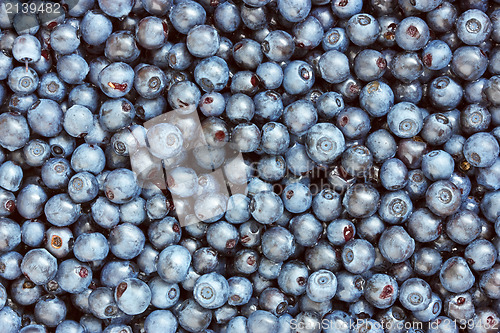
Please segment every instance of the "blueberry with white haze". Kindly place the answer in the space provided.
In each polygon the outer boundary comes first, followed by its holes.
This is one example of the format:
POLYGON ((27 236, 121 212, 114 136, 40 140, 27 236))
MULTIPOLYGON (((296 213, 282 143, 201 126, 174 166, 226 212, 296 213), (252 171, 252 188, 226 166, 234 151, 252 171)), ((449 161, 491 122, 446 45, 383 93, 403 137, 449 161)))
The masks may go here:
POLYGON ((212 0, 89 0, 39 1, 26 7, 23 1, 7 0, 0 9, 0 150, 0 332, 92 332, 321 333, 418 333, 490 333, 500 321, 500 257, 500 10, 495 1, 389 0, 244 0, 239 2, 212 0))

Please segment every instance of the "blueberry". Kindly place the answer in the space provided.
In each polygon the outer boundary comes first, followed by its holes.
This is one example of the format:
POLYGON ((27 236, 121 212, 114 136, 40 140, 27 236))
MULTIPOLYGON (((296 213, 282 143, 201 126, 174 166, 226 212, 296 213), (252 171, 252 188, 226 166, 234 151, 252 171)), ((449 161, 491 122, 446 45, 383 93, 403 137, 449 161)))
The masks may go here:
POLYGON ((172 333, 176 332, 178 325, 176 317, 170 311, 166 310, 155 310, 146 317, 144 324, 144 328, 148 331, 154 332, 156 331, 160 331, 168 333, 172 333))
POLYGON ((191 256, 188 250, 183 247, 179 245, 170 245, 161 252, 158 257, 158 273, 161 278, 168 283, 177 283, 182 282, 186 278, 190 262, 191 262, 191 256))
POLYGON ((466 262, 464 258, 460 257, 453 257, 444 262, 439 274, 440 281, 445 289, 451 292, 457 293, 466 291, 474 284, 475 278, 466 262))
POLYGON ((91 282, 92 278, 92 272, 91 268, 87 265, 81 263, 73 259, 69 259, 64 261, 59 265, 57 274, 55 278, 60 287, 65 291, 71 293, 78 293, 82 292, 87 289, 91 282))
POLYGON ((43 249, 34 249, 27 252, 22 261, 21 265, 21 269, 24 275, 29 278, 29 280, 38 285, 44 284, 50 280, 55 277, 57 270, 57 261, 55 257, 50 254, 47 250, 43 249))
POLYGON ((109 251, 108 241, 104 235, 100 233, 97 232, 93 233, 85 233, 77 237, 74 244, 73 251, 74 254, 77 259, 84 262, 89 262, 99 260, 103 260, 107 255, 109 251))
POLYGON ((430 303, 432 298, 431 289, 428 283, 423 280, 419 278, 412 278, 407 280, 401 285, 399 293, 399 299, 402 305, 407 309, 411 311, 420 311, 426 309, 430 303))
POLYGON ((128 315, 134 315, 143 313, 149 305, 151 300, 151 291, 146 283, 136 278, 126 278, 116 286, 114 293, 115 300, 118 308, 128 315))
POLYGON ((352 239, 345 244, 342 251, 342 258, 345 268, 350 272, 354 274, 359 274, 365 272, 373 267, 375 260, 375 252, 374 248, 368 241, 360 239, 352 239))
POLYGON ((177 4, 170 10, 169 15, 170 20, 175 29, 182 34, 187 34, 192 27, 199 25, 204 24, 206 19, 206 12, 200 4, 196 2, 191 0, 186 0, 188 1, 183 1, 177 4))
POLYGON ((109 236, 109 244, 110 250, 113 254, 119 258, 124 259, 131 259, 139 255, 142 250, 143 250, 145 241, 145 237, 142 231, 137 227, 131 224, 125 223, 126 224, 121 224, 112 229, 109 236))

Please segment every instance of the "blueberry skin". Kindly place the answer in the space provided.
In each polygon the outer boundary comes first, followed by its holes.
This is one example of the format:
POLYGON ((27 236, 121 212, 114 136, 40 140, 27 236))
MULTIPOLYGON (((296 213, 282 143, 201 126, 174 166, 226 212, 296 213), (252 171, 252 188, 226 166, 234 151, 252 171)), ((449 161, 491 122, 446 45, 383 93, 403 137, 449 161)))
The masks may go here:
POLYGON ((77 237, 73 247, 73 253, 77 259, 83 262, 88 262, 101 260, 105 259, 108 254, 109 250, 108 242, 106 238, 103 234, 96 232, 92 233, 84 233, 77 237))
POLYGON ((321 223, 311 214, 305 214, 301 215, 297 215, 290 220, 289 227, 295 238, 295 242, 303 246, 311 246, 315 245, 320 238, 323 231, 323 227, 321 223))
POLYGON ((59 265, 57 274, 55 278, 61 289, 67 292, 72 293, 80 293, 86 290, 90 284, 92 280, 92 270, 89 266, 78 261, 73 259, 69 259, 64 261, 59 265))
POLYGON ((479 104, 470 104, 463 110, 463 114, 460 120, 464 134, 469 134, 487 130, 491 122, 491 114, 488 109, 483 106, 479 104))
POLYGON ((309 171, 314 167, 314 163, 307 154, 305 146, 296 142, 295 144, 286 151, 285 156, 287 167, 290 172, 295 176, 299 176, 309 171))
POLYGON ((247 322, 247 318, 241 315, 233 318, 229 321, 226 328, 226 332, 229 333, 233 333, 244 332, 246 329, 247 322))
POLYGON ((381 236, 379 243, 379 248, 382 255, 387 260, 392 263, 400 263, 410 258, 413 253, 415 249, 415 242, 413 238, 409 235, 403 227, 399 226, 394 226, 385 230, 381 236))
POLYGON ((432 181, 441 180, 445 180, 450 178, 455 166, 454 161, 451 155, 444 151, 440 150, 434 150, 424 155, 422 159, 422 170, 424 174, 428 179, 432 181))
MULTIPOLYGON (((251 97, 247 95, 241 93, 237 93, 229 97, 225 103, 226 105, 225 112, 230 121, 234 123, 242 123, 246 122, 251 121, 255 114, 255 104, 251 97)), ((257 98, 258 94, 255 98, 257 98)))
POLYGON ((224 2, 219 5, 215 8, 214 14, 215 24, 218 29, 224 32, 229 33, 233 32, 237 30, 241 23, 240 11, 236 5, 232 3, 228 2, 224 2))
POLYGON ((167 309, 173 307, 178 302, 180 295, 180 287, 176 284, 171 284, 164 281, 159 277, 155 277, 147 283, 151 291, 152 298, 151 299, 151 304, 158 308, 163 309, 167 309))
POLYGON ((136 278, 126 278, 115 287, 114 296, 118 308, 128 315, 137 315, 143 313, 149 305, 151 301, 151 291, 146 283, 136 278))
POLYGON ((226 85, 228 81, 229 77, 229 69, 226 62, 222 58, 215 56, 209 58, 203 59, 195 68, 194 73, 194 77, 196 82, 204 91, 208 92, 215 91, 219 91, 223 89, 226 85))
POLYGON ((182 34, 186 34, 194 27, 205 23, 206 16, 206 12, 200 4, 194 1, 188 0, 177 3, 170 11, 169 14, 169 18, 172 24, 177 31, 182 34))
POLYGON ((310 16, 303 21, 296 24, 293 28, 293 32, 295 43, 299 49, 297 50, 303 49, 307 50, 312 49, 318 46, 321 42, 323 37, 324 31, 322 26, 319 20, 313 16, 310 16))
POLYGON ((153 246, 160 250, 165 248, 170 245, 178 243, 181 238, 181 231, 180 226, 178 222, 175 218, 171 217, 165 217, 164 219, 157 221, 153 222, 148 229, 148 238, 153 246))
POLYGON ((366 281, 365 290, 365 298, 370 304, 379 309, 385 309, 391 307, 397 299, 398 291, 399 288, 395 278, 389 275, 383 274, 375 274, 366 281))
POLYGON ((209 310, 202 307, 192 298, 188 298, 182 302, 179 308, 174 311, 175 314, 181 327, 189 331, 202 331, 208 328, 212 319, 212 311, 209 310))
POLYGON ((134 1, 132 0, 121 1, 113 0, 98 0, 98 4, 100 9, 106 14, 113 17, 120 18, 127 16, 130 13, 134 6, 134 1))
POLYGON ((68 193, 73 201, 77 203, 81 203, 88 202, 94 199, 98 195, 99 187, 98 181, 94 175, 90 173, 86 172, 82 172, 74 175, 70 180, 68 186, 68 193))
MULTIPOLYGON (((464 80, 471 81, 479 79, 485 72, 488 67, 488 63, 489 59, 485 55, 479 47, 473 46, 464 46, 460 47, 453 52, 453 57, 451 63, 451 68, 454 73, 460 78, 464 80)), ((491 63, 495 59, 493 55, 491 57, 491 63)))
POLYGON ((380 30, 380 26, 377 20, 371 15, 362 13, 354 15, 348 20, 346 28, 347 35, 353 44, 360 46, 367 46, 375 42, 378 37, 380 30))
POLYGON ((57 333, 67 332, 74 333, 82 333, 86 332, 85 328, 80 324, 75 321, 71 320, 64 320, 64 321, 60 323, 57 327, 55 331, 57 333))
POLYGON ((330 222, 326 230, 326 234, 329 241, 332 245, 337 246, 343 246, 347 242, 351 240, 355 236, 356 232, 356 228, 354 224, 350 221, 345 219, 337 219, 330 222))
POLYGON ((408 181, 408 170, 404 163, 400 160, 396 158, 392 158, 385 161, 382 165, 379 176, 382 184, 386 189, 391 191, 403 189, 407 185, 408 181))
POLYGON ((321 164, 328 164, 333 162, 345 149, 345 141, 344 136, 338 128, 332 124, 328 123, 318 123, 310 128, 307 132, 306 143, 306 147, 308 155, 314 162, 321 164))
POLYGON ((198 87, 194 83, 190 81, 185 80, 183 81, 177 82, 171 86, 168 92, 168 99, 169 105, 173 108, 178 112, 188 114, 194 111, 196 107, 200 101, 201 97, 201 93, 198 87))
POLYGON ((316 302, 322 302, 331 300, 335 295, 337 287, 337 280, 335 275, 331 272, 327 270, 318 270, 309 276, 308 280, 307 285, 306 293, 310 299, 316 302))
POLYGON ((345 30, 339 27, 334 27, 336 28, 332 28, 325 32, 321 43, 322 47, 325 51, 336 50, 341 52, 345 52, 348 47, 350 42, 345 30))
POLYGON ((348 188, 344 196, 342 203, 347 212, 351 215, 357 218, 363 218, 368 217, 372 215, 376 212, 379 207, 380 201, 380 195, 378 191, 372 186, 367 184, 362 184, 358 183, 353 185, 348 188))
POLYGON ((185 43, 177 43, 171 47, 168 53, 168 63, 170 67, 176 70, 184 70, 189 67, 193 60, 193 56, 189 52, 187 48, 185 43))
POLYGON ((367 134, 371 128, 370 121, 368 114, 360 108, 356 107, 350 107, 341 111, 338 115, 336 124, 342 132, 344 136, 350 139, 359 139, 367 134))
POLYGON ((423 119, 422 114, 418 107, 415 104, 407 102, 400 102, 392 107, 387 115, 387 122, 392 133, 397 136, 401 138, 409 138, 414 136, 419 133, 422 128, 423 124, 423 119))
POLYGON ((32 68, 28 68, 28 71, 26 71, 25 67, 15 67, 10 73, 7 80, 7 83, 9 87, 14 93, 24 95, 28 95, 34 92, 38 88, 39 84, 39 78, 37 73, 32 68))
POLYGON ((249 207, 250 212, 253 218, 260 223, 264 224, 268 224, 272 223, 276 221, 280 218, 283 213, 284 208, 283 203, 281 199, 276 193, 269 191, 261 191, 251 199, 249 207))
POLYGON ((149 332, 155 332, 176 333, 178 325, 176 317, 170 311, 166 310, 155 310, 148 315, 145 320, 144 325, 145 330, 149 332))
POLYGON ((288 0, 281 0, 277 2, 279 12, 287 21, 294 22, 299 22, 305 19, 308 15, 311 9, 311 1, 307 0, 294 1, 288 0))
POLYGON ((219 35, 216 29, 210 26, 206 25, 199 25, 190 29, 187 35, 186 41, 186 45, 190 53, 194 56, 203 58, 213 56, 216 54, 219 47, 220 39, 219 35))
POLYGON ((132 171, 124 168, 120 168, 112 171, 108 174, 104 183, 103 189, 106 196, 111 202, 118 204, 123 204, 128 202, 138 196, 141 190, 137 183, 137 178, 136 174, 132 171))
POLYGON ((106 229, 110 229, 116 226, 120 221, 120 211, 119 207, 108 200, 104 197, 100 196, 94 201, 91 206, 91 213, 94 220, 98 225, 106 229))
POLYGON ((81 206, 73 201, 69 195, 64 193, 65 194, 58 194, 50 198, 45 205, 44 211, 47 219, 53 225, 61 227, 70 225, 74 223, 80 217, 81 211, 81 206))
POLYGON ((23 217, 27 219, 36 218, 42 214, 45 202, 46 202, 48 197, 46 193, 42 187, 33 184, 29 184, 20 191, 17 197, 16 207, 19 214, 23 217))
POLYGON ((12 333, 19 332, 21 328, 21 318, 11 307, 7 306, 6 306, 1 310, 0 311, 0 323, 2 324, 2 328, 5 332, 6 333, 12 333))
POLYGON ((146 65, 137 70, 136 71, 134 81, 134 87, 136 91, 140 96, 148 99, 152 99, 160 97, 164 90, 166 86, 167 78, 164 72, 158 67, 150 65, 146 65))
POLYGON ((24 275, 30 279, 34 283, 38 285, 42 285, 54 278, 57 272, 57 267, 58 267, 56 258, 50 254, 47 250, 43 249, 33 249, 28 251, 24 257, 21 264, 21 269, 24 275))
POLYGON ((135 264, 129 261, 122 261, 114 260, 106 263, 103 267, 101 271, 100 279, 100 283, 104 286, 114 288, 123 280, 130 278, 134 278, 138 276, 138 270, 135 264))
POLYGON ((444 42, 440 40, 433 40, 424 47, 422 55, 422 61, 424 65, 428 68, 432 70, 440 70, 446 67, 450 62, 452 58, 452 52, 448 45, 444 42))
POLYGON ((117 98, 125 96, 128 92, 132 89, 134 81, 134 72, 132 68, 127 64, 123 62, 114 62, 109 65, 102 70, 99 74, 98 78, 100 90, 109 97, 113 98, 117 98))
POLYGON ((22 180, 23 176, 23 172, 22 168, 18 165, 11 161, 6 161, 0 165, 0 187, 8 191, 15 192, 19 190, 22 180))
POLYGON ((67 310, 64 302, 59 298, 55 296, 50 295, 46 295, 39 300, 35 306, 34 314, 37 321, 47 326, 52 327, 56 326, 65 319, 67 310))
POLYGON ((300 60, 294 60, 287 65, 284 70, 283 83, 283 87, 287 93, 293 95, 302 94, 310 90, 314 83, 315 79, 314 72, 312 66, 305 62, 300 60))
POLYGON ((243 194, 237 193, 228 198, 227 209, 225 215, 227 221, 233 224, 238 224, 243 223, 249 220, 251 215, 250 216, 249 207, 250 199, 243 194))
POLYGON ((360 239, 353 239, 347 242, 342 251, 342 258, 345 269, 354 274, 360 274, 367 271, 373 267, 376 257, 374 248, 368 241, 360 239))
POLYGON ((45 234, 45 225, 41 222, 37 220, 26 220, 23 224, 21 228, 21 238, 23 243, 31 247, 35 247, 39 246, 42 242, 45 234))
POLYGON ((260 79, 262 85, 267 89, 276 89, 281 86, 283 79, 284 74, 282 69, 277 63, 271 62, 262 62, 257 68, 256 73, 260 79))
POLYGON ((489 190, 495 191, 500 189, 500 158, 497 158, 493 164, 489 167, 477 169, 477 175, 476 180, 480 185, 485 186, 489 190))
POLYGON ((146 49, 151 50, 157 49, 163 46, 167 39, 168 35, 168 27, 164 25, 163 21, 159 17, 153 16, 147 16, 140 20, 136 27, 135 33, 137 41, 142 47, 146 49))
POLYGON ((335 0, 331 2, 331 6, 333 13, 337 16, 342 19, 347 19, 354 15, 362 11, 363 1, 361 0, 348 1, 347 3, 341 0, 335 0))
POLYGON ((264 54, 269 60, 277 62, 285 61, 291 58, 295 50, 295 44, 291 35, 287 32, 280 30, 277 30, 270 32, 261 44, 262 50, 264 54))
POLYGON ((482 11, 478 9, 469 9, 461 14, 456 21, 457 35, 460 40, 466 44, 471 45, 479 45, 489 37, 491 33, 492 29, 490 18, 482 11))
POLYGON ((229 286, 227 280, 221 275, 217 273, 213 272, 200 276, 195 284, 193 292, 194 297, 197 302, 203 307, 207 309, 213 309, 218 308, 228 301, 229 293, 229 286))
POLYGON ((394 93, 390 86, 383 82, 379 81, 372 81, 363 87, 360 94, 359 99, 361 108, 369 114, 374 117, 381 117, 387 114, 391 108, 394 104, 394 93))
POLYGON ((319 220, 324 222, 332 220, 340 216, 341 212, 341 196, 336 192, 329 189, 323 189, 322 191, 315 195, 312 201, 312 209, 314 214, 319 220))
POLYGON ((245 38, 240 41, 233 46, 233 50, 232 52, 233 58, 236 63, 240 68, 250 70, 255 70, 260 63, 262 62, 263 58, 263 53, 261 49, 261 46, 258 42, 251 39, 245 38))
POLYGON ((402 305, 407 309, 411 311, 419 311, 423 310, 427 308, 431 301, 431 288, 428 283, 423 280, 419 278, 412 278, 405 281, 401 286, 399 290, 399 299, 402 305))
POLYGON ((448 76, 442 76, 435 79, 431 83, 430 88, 428 93, 431 103, 436 107, 442 110, 450 110, 455 108, 460 102, 463 96, 463 88, 448 76))
POLYGON ((46 73, 41 77, 40 82, 38 89, 38 93, 39 97, 44 98, 51 99, 58 102, 61 102, 67 94, 66 87, 65 83, 54 73, 46 73))
POLYGON ((441 283, 445 289, 449 291, 454 293, 458 293, 466 291, 471 288, 475 281, 475 278, 466 261, 463 257, 453 257, 445 261, 440 271, 439 276, 441 283))
POLYGON ((294 183, 286 186, 283 192, 282 196, 283 204, 287 210, 293 213, 300 213, 304 212, 311 207, 312 199, 312 195, 309 189, 306 185, 299 183, 294 183))
POLYGON ((65 82, 69 84, 80 84, 86 77, 89 72, 89 66, 87 62, 80 56, 76 54, 71 54, 69 55, 65 55, 58 60, 57 65, 57 72, 60 78, 65 82))
POLYGON ((19 114, 15 113, 6 113, 8 112, 0 114, 0 134, 0 146, 10 151, 13 151, 23 147, 28 142, 30 137, 28 123, 25 117, 19 114))
POLYGON ((51 32, 50 37, 50 44, 53 49, 57 52, 64 55, 73 53, 77 49, 80 44, 80 40, 77 34, 77 29, 69 23, 58 24, 51 32))
POLYGON ((329 83, 339 83, 345 81, 348 77, 350 73, 349 66, 349 61, 347 57, 342 53, 336 50, 329 50, 322 55, 319 61, 318 65, 320 74, 323 79, 329 83))
POLYGON ((339 310, 335 310, 330 313, 324 316, 323 319, 327 320, 331 325, 324 329, 324 333, 331 333, 335 332, 342 333, 348 333, 350 329, 349 328, 349 323, 353 320, 351 316, 347 313, 343 311, 339 310))
POLYGON ((0 56, 0 78, 1 80, 5 80, 13 69, 13 59, 7 55, 4 54, 0 56))
POLYGON ((45 137, 54 137, 60 133, 63 127, 62 125, 63 113, 58 103, 52 100, 46 99, 41 99, 32 105, 27 114, 28 122, 34 132, 45 137))
POLYGON ((9 251, 13 250, 16 246, 20 244, 21 240, 21 227, 11 219, 4 217, 0 217, 0 236, 2 240, 2 244, 0 248, 3 251, 9 251))
POLYGON ((96 111, 99 103, 100 97, 96 88, 90 84, 86 83, 87 84, 81 84, 76 86, 69 92, 68 99, 68 104, 70 107, 75 105, 79 105, 83 106, 87 108, 92 112, 96 111))
POLYGON ((108 239, 111 252, 116 256, 122 259, 131 259, 139 255, 142 250, 143 250, 145 242, 145 237, 142 231, 136 226, 128 223, 124 223, 112 229, 108 239))
MULTIPOLYGON (((465 249, 464 256, 467 262, 473 270, 478 271, 484 271, 490 269, 495 263, 498 256, 498 253, 495 247, 490 241, 483 239, 478 239, 469 244, 465 249)), ((495 226, 496 228, 498 223, 496 223, 495 226)))
POLYGON ((455 242, 459 244, 466 245, 473 241, 477 237, 481 234, 481 223, 479 218, 477 214, 469 210, 463 210, 465 211, 460 211, 453 215, 448 218, 446 226, 447 235, 455 242))
POLYGON ((500 151, 499 145, 497 140, 490 134, 485 132, 480 132, 472 135, 466 140, 464 144, 463 149, 464 156, 469 163, 473 166, 478 167, 490 167, 495 161, 500 151))
POLYGON ((264 255, 269 259, 276 262, 282 262, 288 259, 292 255, 294 248, 295 243, 293 234, 292 234, 286 229, 282 227, 274 227, 267 230, 262 236, 261 245, 262 243, 262 251, 264 255))
POLYGON ((399 47, 405 50, 410 51, 414 51, 419 50, 424 47, 427 43, 430 37, 430 33, 429 28, 425 22, 425 21, 417 17, 407 17, 401 21, 396 29, 395 36, 395 40, 399 47))
POLYGON ((80 29, 83 39, 87 44, 96 46, 103 44, 106 40, 112 33, 112 23, 106 16, 95 11, 88 11, 84 16, 80 24, 80 29))
POLYGON ((158 257, 158 263, 157 267, 159 276, 167 283, 178 283, 182 282, 186 278, 191 260, 191 255, 187 249, 179 245, 170 245, 161 252, 158 257))
POLYGON ((307 281, 309 274, 306 266, 302 262, 296 261, 289 261, 283 265, 278 278, 278 284, 282 291, 288 294, 296 296, 303 295, 306 291, 307 285, 307 281))
MULTIPOLYGON (((270 90, 266 90, 268 91, 263 91, 256 94, 253 99, 253 103, 255 107, 255 117, 260 120, 268 120, 273 122, 279 119, 283 113, 283 102, 281 96, 277 92, 270 90)), ((229 98, 228 105, 229 101, 233 98, 229 98)), ((226 107, 226 112, 228 111, 226 107)))

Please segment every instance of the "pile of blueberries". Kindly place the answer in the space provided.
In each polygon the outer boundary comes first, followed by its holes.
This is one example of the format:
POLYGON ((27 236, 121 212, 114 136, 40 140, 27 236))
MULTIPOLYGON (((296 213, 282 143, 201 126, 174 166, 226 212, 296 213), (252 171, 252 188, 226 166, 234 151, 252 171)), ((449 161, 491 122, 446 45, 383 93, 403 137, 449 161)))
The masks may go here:
POLYGON ((0 332, 117 333, 146 332, 299 333, 488 333, 500 330, 500 0, 64 0, 60 2, 0 0, 0 332))

